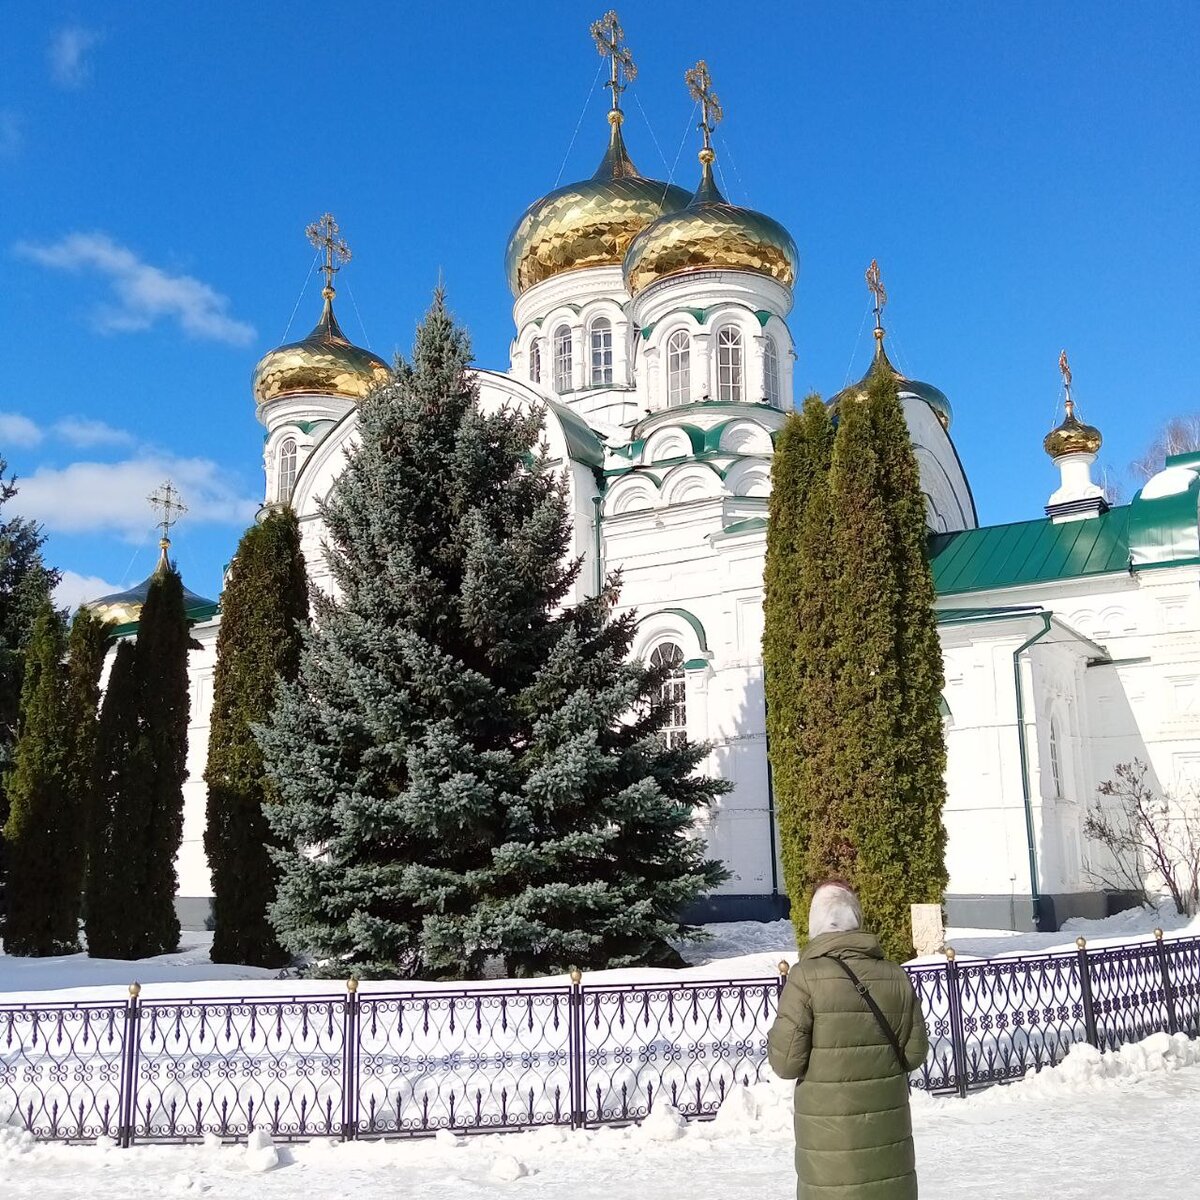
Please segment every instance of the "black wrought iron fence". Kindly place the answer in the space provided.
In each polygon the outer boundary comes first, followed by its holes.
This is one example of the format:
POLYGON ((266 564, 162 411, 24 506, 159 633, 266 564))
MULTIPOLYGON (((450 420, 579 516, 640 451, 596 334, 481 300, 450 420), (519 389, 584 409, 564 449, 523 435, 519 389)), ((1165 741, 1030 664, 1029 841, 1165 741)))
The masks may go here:
MULTIPOLYGON (((550 1125, 589 1127, 638 1121, 663 1099, 691 1119, 713 1116, 733 1088, 767 1079, 766 1044, 783 978, 591 986, 576 978, 566 985, 361 992, 352 980, 344 994, 143 1001, 135 984, 126 1002, 0 1005, 0 1121, 16 1121, 42 1141, 187 1142, 213 1135, 233 1141, 260 1127, 282 1140, 423 1135, 446 1129, 461 1133, 514 1130, 550 1125)), ((941 962, 907 968, 924 1008, 932 1049, 911 1086, 958 1095, 1054 1064, 1078 1041, 1109 1050, 1157 1031, 1200 1036, 1200 938, 1157 939, 1153 942, 1045 955, 941 962)))

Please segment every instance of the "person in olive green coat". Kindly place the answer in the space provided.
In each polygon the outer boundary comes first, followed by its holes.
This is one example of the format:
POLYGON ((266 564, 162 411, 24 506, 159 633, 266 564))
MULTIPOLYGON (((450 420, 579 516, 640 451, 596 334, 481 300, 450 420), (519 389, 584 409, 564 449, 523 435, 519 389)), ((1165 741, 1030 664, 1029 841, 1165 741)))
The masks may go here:
POLYGON ((861 908, 849 886, 836 882, 821 885, 814 894, 809 922, 810 939, 788 976, 768 1042, 769 1064, 778 1076, 795 1080, 795 1134, 799 1200, 914 1200, 918 1196, 907 1075, 921 1065, 929 1051, 923 1013, 909 979, 901 967, 886 960, 875 935, 861 930, 861 908), (903 1067, 885 1030, 836 958, 848 966, 870 995, 895 1036, 903 1067))

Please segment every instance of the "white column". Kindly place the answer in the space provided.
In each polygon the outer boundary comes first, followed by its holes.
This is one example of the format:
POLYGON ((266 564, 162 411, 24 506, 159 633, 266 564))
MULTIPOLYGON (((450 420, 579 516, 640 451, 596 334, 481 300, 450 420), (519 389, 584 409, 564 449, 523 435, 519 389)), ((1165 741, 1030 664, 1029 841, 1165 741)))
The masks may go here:
POLYGON ((692 381, 691 392, 693 400, 715 399, 716 380, 712 352, 713 337, 710 331, 694 333, 691 340, 691 363, 692 381))

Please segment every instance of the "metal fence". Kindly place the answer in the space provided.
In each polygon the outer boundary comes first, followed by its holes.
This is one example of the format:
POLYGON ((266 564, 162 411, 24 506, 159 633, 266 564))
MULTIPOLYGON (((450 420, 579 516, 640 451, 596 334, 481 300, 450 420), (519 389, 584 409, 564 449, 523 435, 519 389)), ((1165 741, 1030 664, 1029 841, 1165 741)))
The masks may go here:
MULTIPOLYGON (((0 1005, 0 1121, 16 1121, 42 1141, 188 1142, 212 1135, 235 1141, 257 1127, 282 1140, 423 1135, 445 1128, 462 1134, 550 1126, 591 1127, 637 1121, 663 1098, 690 1119, 712 1116, 733 1088, 767 1079, 766 1041, 783 979, 586 986, 577 978, 567 985, 360 992, 352 980, 344 995, 143 1001, 135 984, 127 1002, 0 1005)), ((1200 1035, 1200 938, 1162 939, 1147 943, 1057 954, 943 962, 907 968, 925 1010, 931 1046, 927 1061, 911 1080, 913 1087, 958 1095, 1059 1062, 1072 1043, 1086 1041, 1105 1051, 1157 1031, 1200 1035)))

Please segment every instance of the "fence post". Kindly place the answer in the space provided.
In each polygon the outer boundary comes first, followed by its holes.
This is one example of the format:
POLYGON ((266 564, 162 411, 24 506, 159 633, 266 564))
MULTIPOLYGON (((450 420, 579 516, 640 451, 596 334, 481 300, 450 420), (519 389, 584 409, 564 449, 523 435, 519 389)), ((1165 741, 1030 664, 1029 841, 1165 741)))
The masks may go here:
POLYGON ((1076 939, 1078 965, 1086 1040, 1094 1047, 1100 1048, 1090 977, 1090 970, 1086 938, 1081 936, 1076 939))
POLYGON ((1157 954, 1164 993, 1165 1003, 1168 1020, 1168 1032, 1173 1035, 1179 1032, 1174 990, 1170 977, 1169 966, 1163 938, 1165 933, 1160 927, 1154 930, 1157 954))
POLYGON ((964 1099, 967 1094, 967 1071, 965 1037, 960 990, 960 977, 954 948, 946 945, 948 1003, 953 1057, 956 1080, 956 1089, 959 1096, 964 1099))
POLYGON ((568 995, 568 1082, 571 1129, 583 1128, 586 1120, 586 1080, 584 1038, 585 1015, 583 1006, 582 973, 578 967, 572 967, 570 971, 570 987, 568 995))
POLYGON ((342 1122, 341 1137, 343 1141, 353 1140, 357 1137, 358 1118, 359 1009, 358 979, 352 976, 346 980, 347 993, 344 1012, 343 1085, 342 1122))
POLYGON ((129 999, 125 1011, 125 1021, 118 1103, 118 1145, 122 1148, 127 1148, 132 1144, 136 1105, 136 1086, 139 1040, 140 1008, 140 983, 135 981, 128 988, 129 999))

